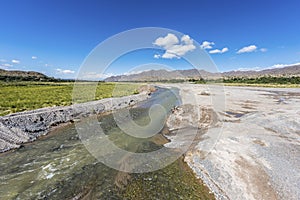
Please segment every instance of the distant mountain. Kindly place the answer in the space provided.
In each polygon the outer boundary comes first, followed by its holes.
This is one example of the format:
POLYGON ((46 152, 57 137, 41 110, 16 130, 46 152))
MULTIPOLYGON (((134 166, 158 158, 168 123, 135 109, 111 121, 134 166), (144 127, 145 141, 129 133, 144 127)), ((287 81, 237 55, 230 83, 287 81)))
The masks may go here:
POLYGON ((202 70, 191 69, 187 70, 179 70, 169 71, 161 69, 162 70, 155 70, 145 71, 140 73, 127 75, 111 76, 103 81, 110 82, 120 82, 125 81, 123 82, 138 81, 160 81, 179 80, 198 79, 202 78, 206 80, 213 80, 222 78, 243 77, 248 78, 266 76, 286 76, 284 77, 293 76, 300 76, 300 65, 294 65, 281 68, 267 69, 259 71, 255 71, 251 70, 247 71, 232 71, 220 73, 215 73, 209 72, 202 70))
POLYGON ((188 70, 179 70, 169 71, 161 69, 162 70, 154 70, 146 71, 136 74, 125 75, 113 76, 105 79, 104 81, 110 82, 129 81, 155 81, 176 80, 197 79, 199 79, 200 75, 202 78, 208 79, 217 78, 221 78, 220 74, 208 72, 203 70, 190 69, 188 70))
POLYGON ((288 66, 280 68, 267 69, 258 71, 250 71, 252 70, 246 71, 231 71, 222 73, 223 76, 226 77, 250 77, 269 76, 300 76, 300 65, 290 65, 292 66, 288 66))
POLYGON ((15 80, 22 81, 47 81, 52 80, 55 78, 51 78, 41 73, 32 71, 11 71, 0 69, 0 80, 5 81, 11 81, 15 80))
MULTIPOLYGON (((225 78, 239 77, 252 78, 266 76, 286 77, 293 76, 300 76, 300 65, 293 65, 280 68, 267 69, 258 71, 251 70, 245 71, 232 71, 220 73, 214 73, 202 70, 193 69, 183 70, 177 70, 169 71, 161 69, 162 70, 153 70, 141 72, 141 73, 125 75, 113 76, 107 78, 103 81, 110 82, 116 82, 149 81, 165 81, 197 79, 202 78, 206 80, 213 80, 225 78)), ((41 73, 32 71, 12 71, 0 69, 0 81, 75 81, 71 80, 56 79, 52 77, 49 77, 41 73)))

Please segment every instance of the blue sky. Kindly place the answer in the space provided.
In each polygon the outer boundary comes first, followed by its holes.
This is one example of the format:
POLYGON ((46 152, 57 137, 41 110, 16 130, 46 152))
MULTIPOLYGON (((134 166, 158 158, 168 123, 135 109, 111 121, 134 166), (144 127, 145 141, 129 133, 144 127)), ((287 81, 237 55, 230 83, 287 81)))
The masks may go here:
MULTIPOLYGON (((291 64, 300 62, 300 28, 299 24, 300 14, 299 10, 300 1, 267 1, 243 1, 203 0, 193 1, 161 1, 157 0, 151 1, 113 1, 63 1, 51 0, 37 1, 28 0, 24 1, 4 0, 0 2, 0 68, 11 70, 15 69, 39 71, 50 76, 65 78, 71 78, 75 77, 83 61, 98 44, 108 38, 118 33, 131 29, 143 27, 162 27, 175 30, 187 35, 194 41, 199 43, 211 57, 220 71, 236 70, 246 68, 258 69, 281 64, 291 64)), ((122 57, 107 73, 111 74, 122 74, 131 70, 134 66, 146 63, 156 63, 176 66, 173 68, 188 67, 182 59, 174 58, 163 58, 164 52, 146 50, 142 52, 130 53, 127 58, 122 57), (155 53, 159 53, 160 58, 154 58, 155 53)))

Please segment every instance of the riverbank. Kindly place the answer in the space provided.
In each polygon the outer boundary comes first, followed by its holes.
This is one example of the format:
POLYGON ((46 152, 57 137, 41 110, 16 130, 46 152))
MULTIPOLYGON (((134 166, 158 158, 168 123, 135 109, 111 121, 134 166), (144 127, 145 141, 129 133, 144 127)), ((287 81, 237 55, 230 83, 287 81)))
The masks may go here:
POLYGON ((19 148, 24 143, 31 142, 35 140, 39 137, 48 133, 51 127, 81 119, 82 118, 101 113, 115 110, 134 105, 138 102, 146 100, 151 92, 149 87, 146 91, 144 87, 144 91, 139 94, 133 95, 117 98, 109 98, 96 101, 89 102, 77 104, 70 106, 62 106, 43 108, 35 110, 16 113, 0 117, 0 153, 7 151, 11 149, 19 148))
MULTIPOLYGON (((199 128, 206 125, 207 131, 198 135, 190 149, 185 156, 185 161, 199 178, 201 178, 214 194, 217 199, 291 199, 296 200, 300 198, 299 188, 300 184, 300 162, 299 158, 300 150, 300 137, 299 133, 300 127, 300 88, 269 88, 247 87, 223 87, 223 94, 226 106, 219 106, 212 103, 211 98, 217 96, 216 91, 213 86, 189 84, 173 84, 169 86, 179 88, 183 103, 191 106, 178 107, 173 114, 173 119, 169 123, 173 126, 186 115, 195 112, 205 113, 209 116, 203 119, 211 119, 211 124, 194 117, 186 125, 199 128), (206 113, 205 109, 212 110, 206 113), (196 101, 191 101, 194 97, 196 101)), ((176 146, 186 140, 188 132, 183 131, 181 137, 170 136, 171 141, 168 146, 176 146)))
MULTIPOLYGON (((180 157, 171 164, 154 171, 143 173, 128 173, 110 168, 95 158, 86 148, 82 142, 75 123, 69 123, 69 125, 56 129, 51 133, 40 138, 31 144, 26 144, 23 148, 5 153, 0 156, 0 179, 2 180, 0 184, 0 196, 6 199, 150 199, 214 199, 213 195, 205 185, 200 180, 196 178, 194 173, 183 161, 184 157, 180 157)), ((151 152, 163 148, 163 144, 170 142, 162 134, 168 135, 167 126, 159 133, 147 138, 140 138, 132 137, 122 131, 116 123, 112 114, 105 113, 97 116, 99 124, 112 143, 125 150, 131 152, 142 153, 151 152)), ((171 109, 176 103, 174 100, 168 101, 172 92, 165 92, 159 90, 148 99, 134 106, 131 110, 131 114, 134 120, 139 124, 149 124, 148 109, 152 106, 160 102, 171 103, 166 106, 167 110, 171 109)), ((126 156, 119 160, 122 165, 122 161, 130 165, 130 159, 126 156)), ((89 124, 89 118, 85 118, 77 123, 89 124)), ((101 144, 101 136, 98 144, 101 144)), ((106 156, 109 157, 111 152, 106 156)), ((144 165, 139 166, 144 168, 144 165)))
MULTIPOLYGON (((193 141, 190 148, 184 156, 184 160, 192 170, 196 177, 202 180, 214 194, 217 199, 299 199, 300 195, 298 189, 300 184, 299 169, 300 140, 298 130, 300 130, 299 112, 300 108, 300 90, 295 88, 285 88, 225 87, 220 90, 214 90, 214 86, 187 84, 170 84, 162 87, 178 87, 183 106, 179 106, 174 109, 166 124, 171 132, 163 134, 171 141, 163 145, 172 148, 177 148, 192 138, 193 141), (211 97, 218 97, 226 103, 225 107, 211 103, 211 97), (190 132, 193 128, 198 130, 196 136, 191 138, 190 132)), ((95 162, 82 146, 77 150, 78 136, 70 136, 59 133, 56 137, 62 137, 61 143, 57 142, 57 138, 53 139, 54 144, 48 144, 49 137, 32 145, 27 145, 15 154, 7 154, 7 164, 11 159, 16 160, 16 166, 3 172, 3 177, 6 177, 9 184, 5 182, 2 187, 3 191, 7 190, 6 186, 15 185, 20 179, 36 181, 30 190, 42 191, 37 180, 42 181, 50 179, 56 184, 65 178, 59 176, 66 168, 65 162, 71 169, 74 164, 76 169, 80 172, 81 176, 91 178, 82 167, 94 171, 94 165, 84 163, 88 157, 88 163, 95 162), (27 153, 28 149, 37 149, 33 156, 17 158, 23 151, 27 153), (78 165, 73 163, 79 156, 82 160, 78 165), (38 177, 28 178, 37 172, 38 177), (15 167, 21 163, 24 164, 20 167, 15 167), (63 156, 57 155, 64 152, 63 156), (43 151, 44 145, 48 145, 43 151)), ((8 124, 18 126, 22 132, 14 131, 14 138, 22 138, 27 135, 27 139, 40 137, 52 127, 69 122, 79 120, 97 112, 101 113, 111 109, 118 109, 132 105, 149 96, 147 92, 142 94, 119 98, 114 104, 110 103, 109 99, 81 104, 75 109, 68 107, 56 107, 52 114, 47 113, 48 108, 10 115, 7 120, 8 124), (93 108, 97 108, 95 112, 93 108), (46 121, 45 125, 41 125, 46 121)), ((214 198, 200 182, 199 187, 194 184, 198 180, 193 180, 193 190, 189 189, 188 180, 192 180, 190 171, 185 175, 177 167, 179 160, 175 163, 159 172, 136 175, 131 175, 130 179, 116 172, 109 172, 107 176, 114 174, 115 180, 109 184, 109 188, 119 180, 127 186, 122 194, 129 198, 141 197, 150 187, 152 192, 148 199, 159 189, 162 196, 164 191, 172 189, 172 195, 185 193, 189 191, 191 196, 196 198, 197 191, 204 191, 203 196, 214 198), (180 189, 172 182, 166 182, 160 186, 163 180, 156 177, 168 177, 173 180, 179 181, 185 180, 187 185, 180 189), (181 178, 174 178, 181 174, 181 178)), ((152 143, 141 143, 126 137, 114 132, 112 137, 123 144, 125 149, 132 146, 130 144, 141 144, 140 148, 147 151, 154 147, 152 143)), ((81 191, 84 196, 91 193, 97 196, 103 194, 97 189, 84 183, 78 186, 69 184, 65 189, 70 190, 69 195, 74 191, 84 186, 85 190, 81 191)), ((62 190, 58 189, 56 185, 51 185, 52 191, 44 188, 45 194, 50 196, 62 190)), ((81 178, 71 174, 70 178, 76 182, 81 178)), ((23 191, 16 193, 25 194, 21 185, 14 191, 23 191)), ((155 138, 154 142, 157 146, 161 139, 155 138)), ((112 195, 109 191, 105 190, 105 197, 112 195)), ((101 169, 104 165, 97 165, 97 171, 101 169)), ((21 145, 21 143, 12 143, 16 145, 21 145)), ((98 176, 103 177, 100 171, 98 176)), ((3 166, 9 166, 3 162, 3 166)), ((169 192, 163 195, 171 195, 169 192)), ((110 123, 107 128, 111 128, 110 123)), ((8 194, 12 196, 17 194, 8 194)))

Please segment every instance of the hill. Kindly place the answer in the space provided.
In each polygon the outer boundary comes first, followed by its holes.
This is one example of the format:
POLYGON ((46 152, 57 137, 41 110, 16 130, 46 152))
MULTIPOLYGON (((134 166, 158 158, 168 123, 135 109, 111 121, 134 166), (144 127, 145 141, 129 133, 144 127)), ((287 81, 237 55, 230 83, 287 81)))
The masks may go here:
POLYGON ((0 69, 0 80, 3 81, 49 81, 55 79, 50 77, 49 77, 41 73, 32 71, 22 71, 14 70, 16 71, 11 71, 0 69))

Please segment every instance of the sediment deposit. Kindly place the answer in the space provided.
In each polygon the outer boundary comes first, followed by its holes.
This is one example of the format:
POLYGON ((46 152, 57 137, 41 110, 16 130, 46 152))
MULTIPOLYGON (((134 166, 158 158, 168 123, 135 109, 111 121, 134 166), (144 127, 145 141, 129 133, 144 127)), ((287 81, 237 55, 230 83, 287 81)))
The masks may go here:
MULTIPOLYGON (((265 88, 243 87, 224 87, 223 94, 226 103, 224 107, 213 104, 211 98, 218 95, 219 91, 204 85, 178 84, 173 86, 180 88, 180 94, 184 105, 175 109, 168 121, 170 127, 174 126, 179 129, 187 128, 186 126, 198 128, 201 133, 185 156, 185 161, 193 170, 197 176, 203 180, 212 191, 217 199, 290 199, 295 200, 300 199, 300 119, 300 88, 265 88), (187 122, 188 116, 197 116, 197 113, 203 113, 196 117, 192 117, 190 122, 187 122), (176 123, 181 119, 185 120, 180 126, 176 123), (191 102, 192 96, 196 99, 191 102), (209 121, 200 121, 206 118, 209 121)), ((171 143, 167 144, 170 148, 184 142, 185 136, 170 136, 171 143)), ((181 134, 189 134, 182 130, 181 134)))

